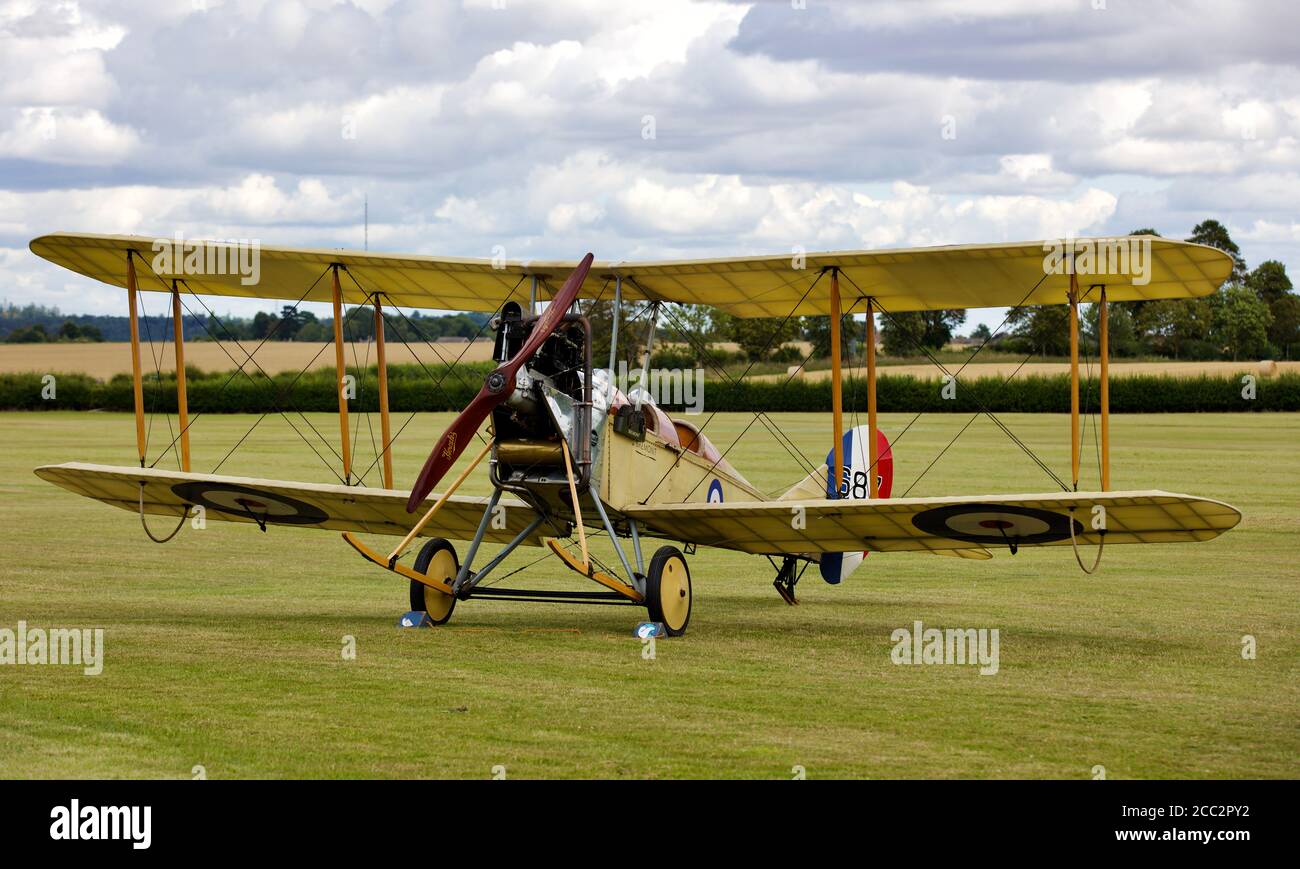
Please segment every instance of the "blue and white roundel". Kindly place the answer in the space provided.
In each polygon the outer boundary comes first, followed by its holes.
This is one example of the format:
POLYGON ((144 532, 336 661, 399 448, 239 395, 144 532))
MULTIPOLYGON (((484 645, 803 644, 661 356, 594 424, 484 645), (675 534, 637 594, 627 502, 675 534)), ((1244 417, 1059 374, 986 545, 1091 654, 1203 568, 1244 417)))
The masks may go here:
POLYGON ((709 486, 707 498, 707 502, 712 503, 722 503, 724 500, 723 495, 722 484, 718 479, 714 479, 709 486))

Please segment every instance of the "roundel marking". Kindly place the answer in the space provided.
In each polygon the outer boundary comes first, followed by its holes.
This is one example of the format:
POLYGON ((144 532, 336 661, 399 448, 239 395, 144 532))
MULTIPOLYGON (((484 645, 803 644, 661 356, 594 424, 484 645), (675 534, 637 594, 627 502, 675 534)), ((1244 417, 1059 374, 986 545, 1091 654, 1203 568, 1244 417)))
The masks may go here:
POLYGON ((253 488, 232 484, 197 481, 174 484, 171 488, 174 494, 189 503, 201 505, 208 509, 232 516, 250 517, 275 524, 307 525, 318 524, 329 519, 328 514, 311 504, 286 496, 267 492, 253 488))
POLYGON ((994 504, 962 504, 941 507, 923 511, 911 517, 914 527, 931 535, 968 542, 985 543, 1013 542, 1020 544, 1047 543, 1065 539, 1070 536, 1070 522, 1074 522, 1075 535, 1084 534, 1084 527, 1067 515, 1037 508, 994 504))
POLYGON ((722 503, 724 500, 721 481, 715 478, 710 484, 707 497, 707 502, 712 503, 722 503))

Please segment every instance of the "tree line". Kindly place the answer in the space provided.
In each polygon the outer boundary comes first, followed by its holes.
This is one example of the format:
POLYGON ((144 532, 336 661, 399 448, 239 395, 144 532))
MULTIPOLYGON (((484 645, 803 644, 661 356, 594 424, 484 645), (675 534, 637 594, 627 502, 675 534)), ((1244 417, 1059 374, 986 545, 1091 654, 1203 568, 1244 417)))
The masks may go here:
MULTIPOLYGON (((1290 359, 1300 350, 1300 301, 1281 261, 1267 260, 1250 270, 1226 228, 1215 219, 1197 223, 1187 241, 1208 245, 1227 252, 1233 258, 1233 268, 1226 282, 1211 295, 1199 298, 1111 303, 1108 313, 1111 355, 1122 357, 1149 356, 1188 360, 1269 358, 1290 359)), ((1012 352, 1063 355, 1068 352, 1068 308, 1064 306, 1032 306, 1011 312, 1006 333, 995 337, 991 345, 1012 352)), ((1081 312, 1081 337, 1088 350, 1097 350, 1098 306, 1086 305, 1081 312)), ((1153 228, 1142 228, 1129 235, 1161 235, 1153 228)))
MULTIPOLYGON (((187 314, 184 319, 186 341, 220 340, 325 342, 333 340, 333 318, 319 318, 310 312, 284 305, 279 312, 261 312, 246 318, 229 315, 187 314)), ((124 316, 90 315, 64 315, 58 308, 31 304, 19 307, 10 303, 0 309, 0 340, 10 343, 130 341, 129 317, 124 316)), ((385 333, 388 340, 412 343, 450 338, 471 339, 487 332, 485 325, 489 315, 478 313, 461 313, 445 315, 426 315, 420 311, 409 314, 387 307, 385 333)), ((345 309, 344 332, 347 340, 368 341, 374 337, 373 308, 364 306, 345 309)), ((140 316, 140 334, 143 341, 171 340, 171 316, 140 316)))
POLYGON ((4 338, 7 343, 23 344, 38 343, 71 343, 75 342, 88 343, 100 342, 104 340, 99 327, 87 324, 78 324, 74 319, 66 319, 56 328, 47 329, 45 322, 38 322, 15 328, 4 338))

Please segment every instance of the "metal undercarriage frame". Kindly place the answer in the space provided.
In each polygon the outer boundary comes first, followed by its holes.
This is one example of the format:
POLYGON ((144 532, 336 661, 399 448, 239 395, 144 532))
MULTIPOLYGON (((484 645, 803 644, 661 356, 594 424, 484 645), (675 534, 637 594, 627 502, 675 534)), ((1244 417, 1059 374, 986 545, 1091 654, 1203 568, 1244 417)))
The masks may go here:
MULTIPOLYGON (((596 592, 567 592, 481 586, 482 581, 540 527, 548 518, 541 512, 511 541, 501 548, 482 569, 475 571, 472 566, 499 498, 498 490, 490 500, 456 578, 452 585, 452 592, 461 601, 477 596, 490 596, 495 599, 577 603, 641 605, 640 602, 616 591, 596 592)), ((635 520, 628 519, 629 535, 633 541, 637 568, 633 570, 614 527, 597 495, 593 490, 590 494, 629 580, 627 586, 643 597, 645 593, 645 577, 640 545, 640 537, 635 520)))
MULTIPOLYGON (((784 601, 791 606, 798 605, 799 602, 795 594, 795 588, 808 564, 813 563, 812 559, 802 556, 784 555, 781 564, 777 569, 777 574, 773 582, 773 586, 784 601), (800 561, 806 562, 803 567, 796 571, 796 567, 800 561)), ((775 563, 769 555, 769 561, 775 567, 775 563)))

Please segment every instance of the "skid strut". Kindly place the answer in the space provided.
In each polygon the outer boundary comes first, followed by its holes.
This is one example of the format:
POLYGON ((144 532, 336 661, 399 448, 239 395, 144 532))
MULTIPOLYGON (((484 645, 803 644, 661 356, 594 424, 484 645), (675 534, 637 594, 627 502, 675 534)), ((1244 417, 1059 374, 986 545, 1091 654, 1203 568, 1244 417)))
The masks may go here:
POLYGON ((795 586, 799 580, 802 571, 795 570, 799 559, 794 556, 785 556, 772 585, 786 603, 793 606, 799 603, 795 595, 795 586))

